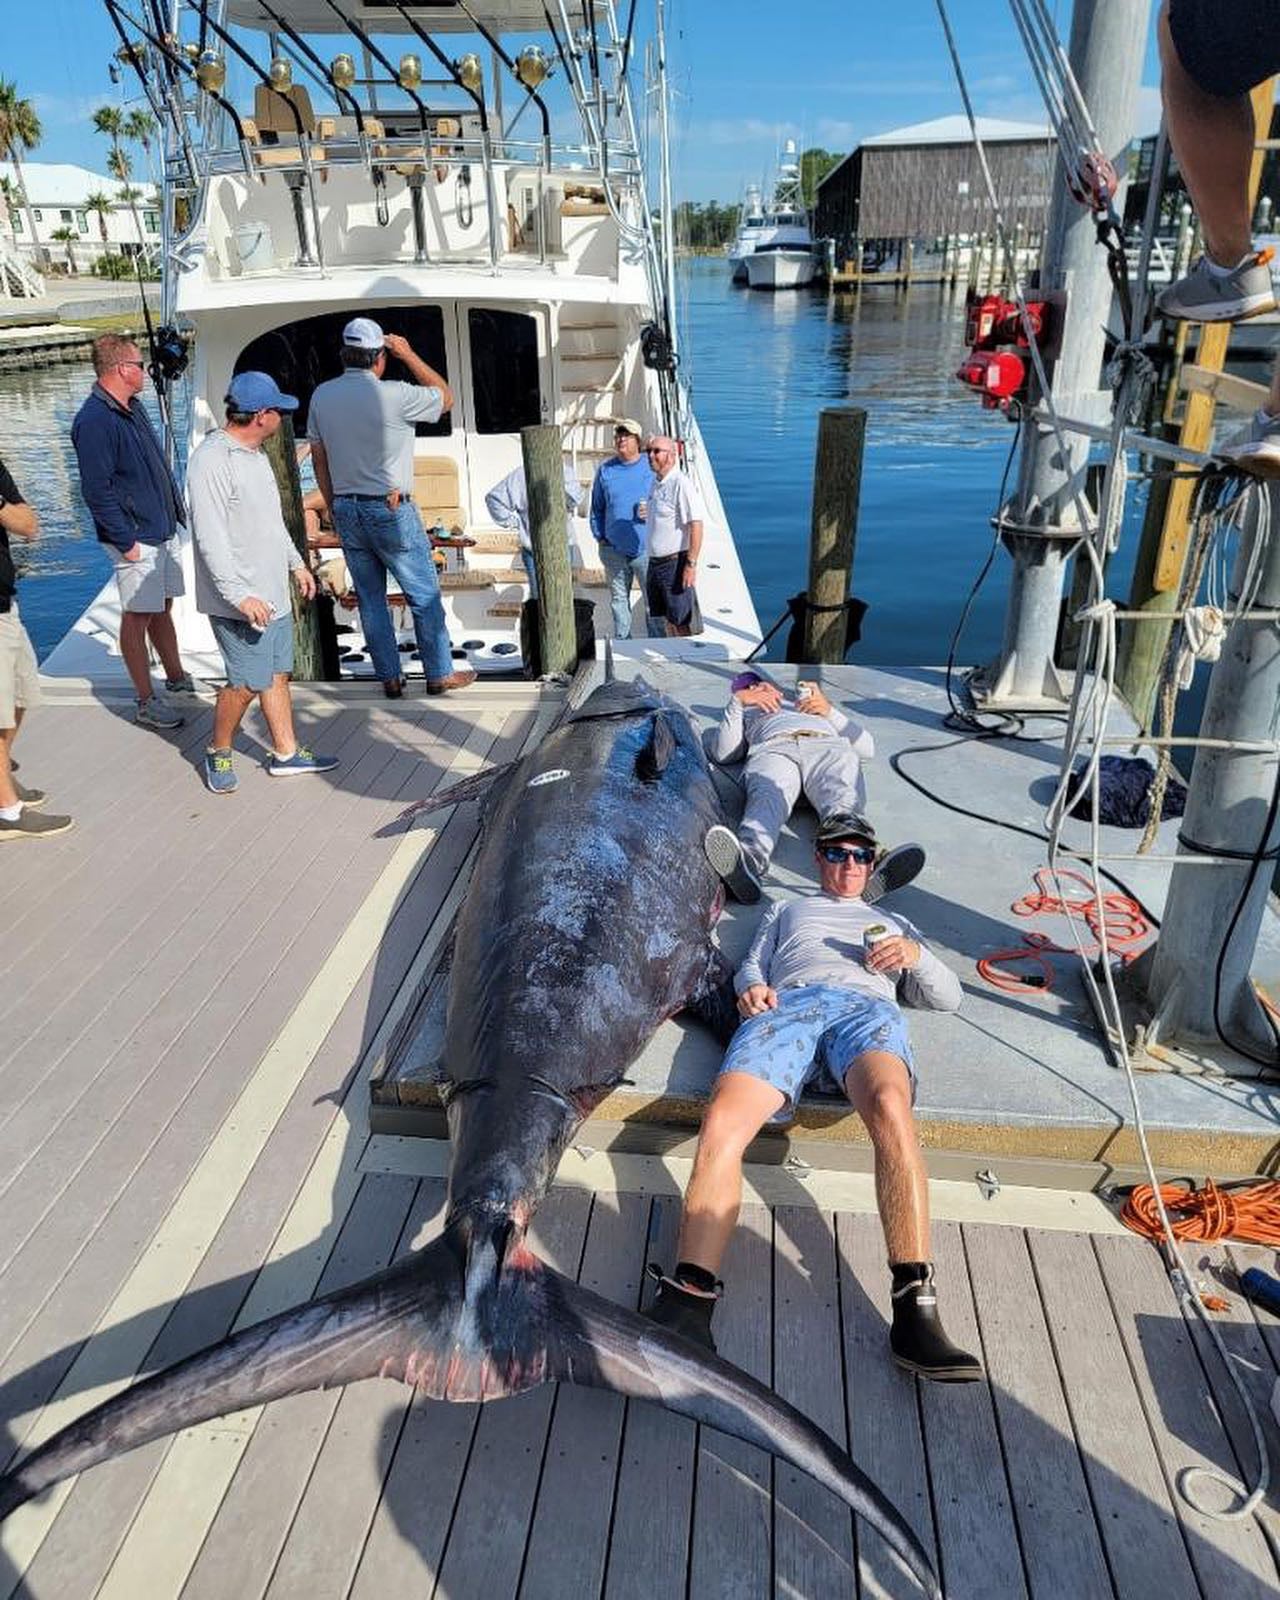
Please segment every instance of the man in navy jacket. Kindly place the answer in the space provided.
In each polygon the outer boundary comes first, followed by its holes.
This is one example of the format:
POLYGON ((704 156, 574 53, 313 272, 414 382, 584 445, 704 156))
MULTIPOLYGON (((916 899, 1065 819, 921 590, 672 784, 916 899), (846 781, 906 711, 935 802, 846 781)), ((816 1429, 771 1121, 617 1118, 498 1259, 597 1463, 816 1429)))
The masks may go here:
POLYGON ((164 666, 166 690, 193 694, 195 685, 183 669, 171 612, 172 599, 184 592, 176 530, 185 520, 182 499, 140 397, 146 381, 145 363, 137 344, 119 335, 106 333, 93 343, 93 361, 97 382, 75 418, 71 435, 78 459, 83 495, 92 515, 98 539, 106 546, 114 564, 121 608, 120 650, 137 695, 136 721, 159 729, 180 727, 184 719, 154 695, 148 653, 149 639, 164 666))

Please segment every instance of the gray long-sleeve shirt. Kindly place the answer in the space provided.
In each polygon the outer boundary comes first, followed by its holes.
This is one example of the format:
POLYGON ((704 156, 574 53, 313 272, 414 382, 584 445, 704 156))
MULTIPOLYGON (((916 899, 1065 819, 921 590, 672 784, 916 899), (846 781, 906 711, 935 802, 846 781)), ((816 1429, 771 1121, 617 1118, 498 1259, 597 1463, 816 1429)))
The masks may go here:
POLYGON ((886 912, 880 905, 868 906, 859 898, 843 898, 821 892, 813 896, 775 904, 762 920, 749 949, 733 980, 736 994, 755 984, 768 984, 776 990, 817 983, 847 989, 894 1003, 899 1000, 928 1010, 955 1011, 962 1002, 960 979, 926 947, 918 930, 904 917, 886 912), (866 968, 863 935, 867 927, 880 924, 919 943, 921 954, 918 964, 893 976, 866 968))
POLYGON ((239 605, 251 595, 265 601, 279 618, 290 613, 289 572, 305 564, 285 527, 275 475, 264 451, 240 444, 221 428, 208 434, 189 459, 187 478, 194 556, 196 606, 202 613, 215 616, 240 617, 239 605))
POLYGON ((834 705, 826 716, 796 711, 793 701, 785 701, 778 712, 769 713, 757 706, 746 706, 733 694, 726 706, 716 731, 713 749, 714 759, 721 764, 737 761, 752 750, 776 740, 784 750, 797 733, 810 737, 819 736, 847 739, 856 755, 864 759, 874 757, 875 747, 871 733, 841 708, 834 705))

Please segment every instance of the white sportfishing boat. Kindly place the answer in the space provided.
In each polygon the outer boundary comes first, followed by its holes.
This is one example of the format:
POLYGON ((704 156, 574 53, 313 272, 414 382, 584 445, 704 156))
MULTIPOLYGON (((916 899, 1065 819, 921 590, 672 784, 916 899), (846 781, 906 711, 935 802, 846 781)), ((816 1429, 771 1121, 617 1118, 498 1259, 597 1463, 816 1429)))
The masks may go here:
POLYGON ((731 266, 731 281, 745 283, 747 279, 745 259, 753 251, 765 225, 765 213, 760 186, 748 183, 744 188, 737 231, 734 238, 726 247, 726 255, 731 266))
MULTIPOLYGON (((706 629, 699 642, 741 655, 760 632, 709 461, 678 373, 665 79, 655 80, 653 137, 642 140, 644 88, 634 89, 636 8, 604 2, 569 12, 563 0, 462 0, 422 5, 392 0, 103 0, 121 42, 116 59, 135 71, 164 132, 164 265, 158 387, 166 420, 189 414, 191 427, 172 443, 179 473, 190 449, 221 420, 228 381, 237 370, 262 369, 302 402, 294 427, 303 436, 311 391, 339 371, 339 330, 356 313, 375 318, 450 380, 456 403, 437 424, 418 424, 414 496, 449 565, 440 575, 456 662, 489 673, 520 669, 519 615, 528 591, 515 534, 492 524, 484 495, 521 460, 520 429, 554 422, 584 490, 611 451, 615 420, 626 415, 679 438, 708 508, 698 593, 706 629), (641 147, 659 151, 658 193, 651 194, 641 147), (190 363, 179 376, 182 337, 194 335, 190 363), (178 384, 189 386, 189 408, 173 405, 178 384)), ((44 664, 46 674, 95 677, 118 666, 115 584, 109 583, 44 664)), ((575 591, 593 602, 597 637, 612 632, 605 577, 585 518, 570 519, 575 591)), ((174 608, 184 660, 195 674, 218 678, 222 664, 206 620, 195 609, 187 549, 188 593, 174 608)), ((336 608, 343 675, 372 675, 352 592, 336 608)), ((420 674, 408 607, 390 596, 408 675, 420 674)), ((654 24, 661 43, 664 0, 655 0, 654 24)))
POLYGON ((785 143, 770 201, 755 237, 754 247, 742 257, 747 279, 751 288, 774 290, 804 287, 814 279, 818 262, 813 246, 809 217, 803 201, 801 172, 795 142, 789 138, 785 143))

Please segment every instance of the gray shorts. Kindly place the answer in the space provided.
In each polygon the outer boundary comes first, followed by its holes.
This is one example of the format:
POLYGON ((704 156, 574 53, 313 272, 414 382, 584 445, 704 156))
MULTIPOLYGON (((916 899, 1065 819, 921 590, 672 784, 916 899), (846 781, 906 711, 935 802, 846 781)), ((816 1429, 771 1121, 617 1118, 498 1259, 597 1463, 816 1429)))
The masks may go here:
POLYGON ((291 672, 293 663, 293 624, 291 615, 276 617, 261 631, 245 619, 211 615, 209 620, 224 660, 228 686, 260 692, 271 687, 276 674, 291 672))
POLYGON ((17 727, 17 709, 29 709, 39 704, 41 699, 37 662, 31 642, 20 621, 17 605, 15 601, 8 611, 0 614, 0 730, 17 727))
POLYGON ((186 593, 178 552, 179 546, 176 536, 159 545, 140 544, 141 553, 136 561, 128 561, 116 547, 110 546, 121 607, 123 612, 155 614, 166 610, 166 601, 186 593))

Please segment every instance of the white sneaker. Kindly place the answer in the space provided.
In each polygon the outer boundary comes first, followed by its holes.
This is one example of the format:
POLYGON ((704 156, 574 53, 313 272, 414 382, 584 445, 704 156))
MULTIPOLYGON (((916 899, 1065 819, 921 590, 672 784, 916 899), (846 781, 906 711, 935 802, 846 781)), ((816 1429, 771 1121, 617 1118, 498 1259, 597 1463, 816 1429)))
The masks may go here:
POLYGON ((1249 425, 1226 441, 1215 453, 1242 471, 1264 479, 1280 478, 1280 416, 1274 416, 1260 408, 1254 415, 1249 425))

